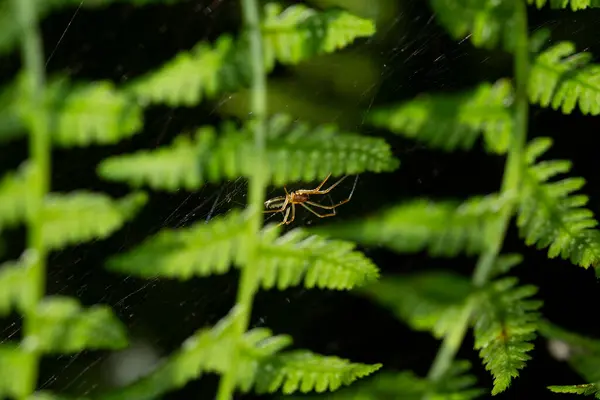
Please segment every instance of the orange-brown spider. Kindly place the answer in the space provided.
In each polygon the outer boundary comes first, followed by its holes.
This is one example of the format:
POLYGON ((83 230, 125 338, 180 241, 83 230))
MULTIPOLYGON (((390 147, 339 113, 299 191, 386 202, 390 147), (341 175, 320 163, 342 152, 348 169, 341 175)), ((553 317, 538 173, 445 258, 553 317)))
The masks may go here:
POLYGON ((320 190, 332 174, 330 174, 314 189, 301 189, 290 192, 284 187, 286 195, 272 198, 263 203, 267 209, 263 213, 270 213, 285 212, 283 221, 277 225, 289 224, 295 220, 295 205, 297 204, 303 207, 315 215, 320 218, 330 217, 336 215, 335 208, 350 201, 358 179, 358 174, 348 198, 338 203, 327 206, 316 203, 309 200, 311 195, 325 195, 342 182, 348 175, 344 176, 335 183, 326 189, 320 190), (333 211, 327 214, 320 214, 307 205, 333 211), (289 220, 290 214, 291 210, 291 217, 289 220))

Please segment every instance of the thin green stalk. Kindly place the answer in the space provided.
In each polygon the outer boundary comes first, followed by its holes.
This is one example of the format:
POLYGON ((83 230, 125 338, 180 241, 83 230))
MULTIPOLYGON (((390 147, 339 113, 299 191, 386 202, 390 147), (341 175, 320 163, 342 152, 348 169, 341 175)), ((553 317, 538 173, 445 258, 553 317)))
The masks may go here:
MULTIPOLYGON (((249 181, 249 200, 248 207, 251 212, 249 228, 249 235, 251 254, 248 260, 248 267, 257 265, 259 246, 259 235, 263 220, 262 212, 265 195, 267 172, 264 165, 266 144, 266 130, 265 121, 267 110, 266 73, 264 64, 259 5, 257 0, 241 0, 244 23, 249 42, 252 71, 251 102, 251 113, 253 117, 255 146, 254 150, 255 160, 254 172, 249 181)), ((248 327, 252 306, 253 299, 257 288, 255 277, 251 268, 242 268, 236 303, 239 313, 235 322, 235 333, 240 339, 248 327)), ((235 370, 233 366, 237 365, 238 353, 234 350, 230 364, 232 367, 221 378, 217 396, 217 400, 232 400, 236 382, 235 370)))
MULTIPOLYGON (((516 86, 516 93, 514 123, 514 132, 506 163, 501 190, 502 194, 517 193, 521 183, 524 158, 523 155, 527 136, 529 104, 527 89, 529 73, 529 56, 527 14, 526 4, 519 0, 515 0, 516 10, 515 16, 519 33, 514 56, 514 67, 516 86)), ((446 374, 460 348, 468 329, 470 318, 475 306, 474 302, 468 302, 464 307, 459 319, 450 332, 445 337, 429 372, 428 378, 433 381, 437 381, 446 374)), ((475 287, 481 287, 487 283, 494 264, 501 250, 509 222, 513 214, 515 206, 511 204, 501 212, 492 228, 496 239, 491 247, 480 256, 473 274, 472 280, 475 287)))
POLYGON ((26 116, 30 129, 29 151, 30 157, 31 179, 29 189, 27 250, 32 253, 31 273, 33 296, 32 309, 24 310, 24 349, 32 353, 34 361, 29 369, 23 377, 29 394, 35 391, 38 377, 39 355, 36 345, 27 339, 31 337, 31 316, 37 304, 44 297, 45 287, 46 261, 47 250, 43 240, 43 207, 45 196, 49 190, 50 174, 50 158, 51 150, 47 114, 44 103, 45 71, 43 51, 36 13, 36 0, 13 0, 14 11, 22 29, 22 60, 24 72, 27 79, 26 116))

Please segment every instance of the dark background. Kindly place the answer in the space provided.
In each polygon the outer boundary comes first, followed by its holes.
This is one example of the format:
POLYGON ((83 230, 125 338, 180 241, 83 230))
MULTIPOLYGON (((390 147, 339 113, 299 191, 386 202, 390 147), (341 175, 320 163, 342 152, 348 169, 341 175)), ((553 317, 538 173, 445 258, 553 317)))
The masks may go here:
MULTIPOLYGON (((512 74, 511 58, 504 53, 474 49, 469 42, 455 43, 436 23, 427 2, 410 0, 372 1, 373 7, 389 7, 394 11, 378 22, 378 36, 360 42, 340 56, 323 57, 308 63, 312 68, 278 69, 272 77, 272 98, 310 122, 336 122, 345 129, 386 137, 403 164, 394 174, 362 174, 352 201, 339 210, 338 219, 352 218, 414 196, 463 198, 499 190, 504 159, 484 154, 481 150, 448 154, 427 149, 412 142, 362 125, 362 117, 374 106, 407 100, 424 91, 454 91, 512 74)), ((238 273, 186 281, 146 281, 107 273, 102 267, 107 256, 131 247, 163 227, 185 226, 245 204, 245 182, 238 180, 188 193, 153 193, 151 200, 136 220, 108 239, 51 253, 47 293, 75 296, 85 304, 108 303, 129 328, 132 338, 143 338, 165 356, 197 329, 217 322, 234 304, 238 273)), ((67 8, 42 22, 49 73, 62 73, 81 80, 106 79, 121 83, 152 69, 201 40, 213 41, 221 32, 237 33, 240 18, 238 0, 193 0, 173 6, 150 6, 138 8, 118 4, 101 10, 67 8)), ((251 326, 267 326, 277 333, 292 334, 296 346, 365 363, 382 362, 387 369, 411 369, 424 376, 439 346, 428 334, 412 332, 387 311, 352 294, 298 289, 260 293, 256 298, 251 326)), ((118 196, 125 194, 129 188, 101 181, 94 173, 97 162, 110 155, 167 144, 180 132, 199 125, 218 123, 225 115, 244 116, 236 97, 226 97, 189 109, 152 108, 147 110, 144 132, 115 146, 53 151, 52 191, 67 191, 79 188, 99 190, 118 196)), ((523 253, 525 262, 513 271, 523 282, 538 285, 545 304, 542 312, 550 320, 569 329, 600 337, 600 326, 594 317, 600 294, 594 274, 561 260, 547 260, 545 252, 523 247, 512 227, 504 249, 523 253)), ((570 116, 532 106, 529 136, 551 136, 556 142, 548 157, 572 159, 575 167, 572 175, 586 177, 591 210, 599 212, 600 186, 595 142, 600 120, 575 112, 570 116)), ((76 355, 44 359, 41 382, 43 388, 80 394, 107 385, 105 374, 109 352, 86 352, 76 355)), ((581 384, 584 380, 548 354, 544 339, 538 339, 531 360, 510 389, 496 398, 567 398, 547 392, 546 385, 581 384)), ((530 9, 530 30, 548 26, 554 40, 572 40, 581 49, 600 55, 600 11, 537 11, 530 9)), ((380 267, 384 276, 432 268, 448 268, 470 275, 476 261, 472 258, 432 259, 423 254, 399 255, 380 249, 363 249, 380 267)), ((213 398, 218 378, 210 375, 164 398, 213 398)), ((0 171, 5 172, 19 165, 27 156, 27 144, 24 139, 2 147, 0 171)), ((459 356, 472 360, 482 387, 492 388, 490 375, 481 367, 469 335, 459 356)), ((5 257, 17 257, 23 247, 24 230, 13 230, 7 237, 5 257)), ((20 322, 15 315, 0 322, 0 340, 18 339, 20 322)), ((18 69, 19 59, 16 53, 1 60, 0 78, 7 82, 18 69)), ((296 225, 324 223, 301 213, 296 225)), ((271 188, 267 196, 280 194, 280 188, 271 188)), ((350 190, 351 180, 339 192, 350 190)))

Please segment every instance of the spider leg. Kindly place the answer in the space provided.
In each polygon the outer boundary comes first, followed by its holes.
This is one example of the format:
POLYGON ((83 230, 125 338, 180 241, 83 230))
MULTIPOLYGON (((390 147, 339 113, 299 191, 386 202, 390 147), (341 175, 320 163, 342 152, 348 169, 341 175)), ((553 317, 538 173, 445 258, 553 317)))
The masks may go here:
MULTIPOLYGON (((270 213, 283 212, 289 204, 289 196, 286 196, 284 202, 280 208, 272 210, 263 210, 263 213, 270 213)), ((275 198, 278 199, 280 198, 275 198)))
MULTIPOLYGON (((326 209, 332 209, 337 207, 351 200, 351 199, 356 187, 358 179, 358 175, 357 175, 354 182, 352 189, 347 199, 346 199, 335 205, 329 206, 317 205, 318 207, 326 209)), ((328 189, 317 193, 310 193, 313 194, 326 194, 334 187, 347 177, 348 176, 345 176, 342 178, 328 189)), ((316 203, 311 203, 312 205, 316 205, 316 203)))
POLYGON ((312 189, 318 191, 322 188, 321 187, 327 182, 327 180, 330 178, 331 174, 330 172, 326 177, 317 187, 318 188, 312 189))
POLYGON ((287 209, 284 216, 283 220, 277 225, 280 226, 284 224, 288 224, 287 220, 290 213, 290 208, 287 208, 287 209))
MULTIPOLYGON (((304 203, 300 203, 300 205, 315 215, 320 218, 324 218, 329 217, 337 215, 334 209, 333 212, 328 214, 320 214, 305 204, 304 203)), ((316 204, 315 202, 314 204, 316 204)))
POLYGON ((285 223, 288 225, 292 223, 294 221, 295 217, 295 205, 293 202, 291 205, 291 219, 285 223))
MULTIPOLYGON (((332 185, 326 189, 324 190, 317 190, 321 188, 319 186, 317 189, 311 190, 298 190, 297 193, 313 195, 323 195, 328 193, 332 190, 338 185, 345 179, 349 176, 345 175, 332 185)), ((358 174, 357 177, 358 179, 358 174)))

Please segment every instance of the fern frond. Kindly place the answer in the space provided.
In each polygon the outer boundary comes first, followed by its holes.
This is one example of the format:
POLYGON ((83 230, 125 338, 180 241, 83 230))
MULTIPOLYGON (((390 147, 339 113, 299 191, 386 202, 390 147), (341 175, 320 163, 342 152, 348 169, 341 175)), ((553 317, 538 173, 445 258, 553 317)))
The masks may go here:
POLYGON ((519 202, 517 222, 521 234, 527 245, 534 245, 538 248, 548 247, 548 257, 553 258, 559 256, 585 268, 597 265, 600 260, 600 233, 595 227, 598 222, 593 218, 593 213, 584 207, 588 201, 588 197, 580 194, 573 194, 583 186, 586 181, 582 178, 568 178, 552 182, 548 182, 551 178, 570 171, 572 164, 568 161, 544 161, 535 163, 536 159, 550 147, 552 142, 550 138, 539 138, 533 140, 529 145, 526 154, 528 165, 523 175, 523 184, 519 202))
MULTIPOLYGON (((109 260, 109 269, 147 278, 157 276, 182 279, 188 279, 192 276, 204 276, 214 273, 225 273, 233 265, 240 267, 246 267, 248 254, 247 241, 247 214, 235 210, 222 217, 217 217, 207 224, 199 223, 189 228, 173 230, 164 230, 128 253, 123 253, 109 260)), ((276 288, 281 289, 300 284, 303 280, 306 288, 348 289, 378 279, 378 270, 372 262, 361 253, 354 250, 354 245, 346 242, 330 240, 315 236, 298 229, 279 237, 280 228, 272 226, 266 226, 261 234, 260 248, 258 265, 252 267, 259 283, 266 289, 276 288)))
MULTIPOLYGON (((250 65, 246 38, 235 40, 230 36, 221 35, 214 44, 200 43, 189 51, 180 53, 173 59, 157 70, 134 80, 127 86, 128 90, 136 96, 142 104, 164 103, 170 106, 193 106, 199 103, 205 98, 214 98, 217 94, 234 91, 247 86, 250 81, 250 65)), ((333 11, 318 12, 303 5, 293 5, 285 9, 276 4, 267 4, 262 28, 266 72, 270 72, 277 61, 286 64, 294 64, 318 54, 331 52, 350 44, 357 38, 374 34, 374 26, 371 21, 356 17, 344 11, 333 11)))
POLYGON ((20 311, 30 310, 35 304, 35 292, 33 288, 35 282, 31 276, 32 254, 26 253, 18 260, 5 262, 0 265, 0 317, 6 315, 14 308, 20 311))
POLYGON ((278 238, 279 228, 271 226, 264 229, 260 247, 259 264, 257 273, 259 281, 264 289, 270 289, 276 287, 280 290, 303 283, 306 288, 314 288, 340 290, 351 289, 379 279, 379 270, 363 253, 354 250, 355 244, 343 241, 327 239, 300 229, 295 229, 278 238))
POLYGON ((127 346, 128 341, 125 327, 113 313, 109 306, 97 305, 86 309, 80 305, 78 301, 72 298, 60 296, 53 296, 44 299, 36 308, 35 312, 28 321, 31 328, 24 340, 30 341, 36 350, 46 353, 70 353, 79 352, 86 349, 119 349, 127 346))
POLYGON ((572 11, 576 11, 585 9, 590 8, 600 7, 600 0, 527 0, 529 5, 535 4, 535 5, 539 10, 549 3, 552 9, 564 9, 570 7, 572 11))
POLYGON ((344 385, 348 385, 359 379, 369 375, 381 368, 381 364, 369 365, 357 363, 353 363, 348 360, 333 356, 324 356, 303 350, 297 350, 272 356, 262 364, 255 384, 257 393, 272 393, 280 389, 285 394, 291 394, 296 392, 307 393, 313 391, 319 392, 334 391, 344 385))
POLYGON ((33 353, 24 350, 23 346, 18 346, 10 344, 0 344, 0 398, 27 398, 29 391, 29 384, 23 377, 34 367, 35 359, 33 353))
POLYGON ((461 204, 453 201, 441 201, 435 202, 423 199, 406 202, 363 220, 336 224, 314 230, 369 246, 385 246, 398 252, 418 252, 426 249, 432 256, 454 256, 462 252, 472 254, 480 252, 489 245, 491 239, 487 229, 489 220, 511 200, 509 197, 500 197, 496 195, 483 197, 474 197, 461 204))
MULTIPOLYGON (((154 189, 172 191, 181 188, 195 190, 205 183, 250 176, 256 167, 256 163, 253 140, 251 135, 252 123, 248 123, 241 128, 231 123, 224 123, 219 134, 210 126, 199 128, 193 138, 179 136, 171 146, 149 151, 143 151, 129 155, 122 155, 108 158, 99 165, 98 172, 105 179, 124 182, 136 187, 147 185, 154 189)), ((333 176, 359 173, 367 171, 377 172, 390 171, 398 168, 398 161, 392 156, 390 147, 383 139, 366 137, 360 135, 340 132, 332 125, 323 125, 315 128, 303 123, 294 123, 288 115, 278 115, 268 120, 267 163, 270 169, 270 182, 278 186, 297 181, 312 181, 325 178, 330 172, 333 176)))
MULTIPOLYGON (((321 396, 316 398, 325 398, 333 400, 376 400, 389 399, 420 400, 426 397, 432 400, 472 400, 480 397, 484 390, 473 387, 476 382, 476 378, 468 372, 472 365, 467 361, 455 361, 446 374, 436 383, 418 376, 411 371, 391 372, 387 371, 378 373, 374 377, 363 380, 333 393, 321 396)), ((289 400, 300 400, 302 397, 293 397, 289 400)))
POLYGON ((505 50, 510 51, 514 48, 517 39, 514 18, 514 2, 505 0, 498 1, 494 0, 473 1, 469 0, 429 0, 439 21, 455 40, 461 40, 468 37, 475 47, 493 48, 501 44, 505 50))
POLYGON ((389 309, 402 321, 406 323, 414 330, 431 332, 437 338, 443 337, 447 330, 452 326, 456 316, 462 309, 463 304, 473 290, 471 283, 468 279, 457 274, 444 271, 432 271, 394 277, 388 277, 359 289, 358 293, 389 309))
POLYGON ((28 200, 29 186, 29 181, 31 177, 31 171, 26 162, 15 172, 11 172, 5 175, 0 181, 0 231, 6 227, 11 227, 21 222, 26 217, 28 200))
POLYGON ((147 195, 142 192, 133 193, 115 201, 105 194, 80 191, 67 194, 50 193, 45 200, 43 216, 44 220, 43 231, 44 240, 48 248, 55 249, 71 244, 75 244, 95 239, 103 239, 122 227, 129 219, 133 218, 137 211, 144 206, 147 200, 147 195))
POLYGON ((457 149, 470 150, 482 134, 486 149, 491 152, 502 153, 507 152, 512 126, 511 106, 512 102, 512 87, 509 81, 503 79, 494 84, 484 83, 470 91, 454 94, 423 95, 402 104, 375 111, 370 118, 371 124, 378 127, 388 129, 395 133, 424 142, 433 147, 449 151, 457 149))
POLYGON ((555 393, 581 394, 585 396, 591 396, 593 395, 596 399, 600 399, 600 386, 597 384, 591 383, 593 384, 566 385, 568 386, 548 386, 549 390, 555 393))
POLYGON ((539 315, 536 311, 541 307, 542 302, 529 299, 537 292, 536 286, 528 285, 517 287, 518 282, 516 278, 508 277, 493 282, 477 301, 474 330, 475 342, 475 349, 480 350, 480 355, 486 367, 492 374, 494 378, 494 387, 491 394, 497 394, 507 389, 512 379, 517 377, 520 369, 525 368, 525 362, 531 358, 527 353, 534 348, 532 342, 535 337, 539 315))
POLYGON ((556 44, 537 55, 532 65, 529 80, 529 95, 531 103, 556 110, 560 109, 563 114, 571 114, 577 105, 583 114, 600 115, 600 65, 591 63, 593 56, 588 52, 576 53, 575 44, 564 41, 556 44))
POLYGON ((248 250, 246 243, 248 214, 235 209, 223 216, 214 217, 209 223, 199 222, 188 228, 170 229, 165 229, 145 241, 139 246, 128 252, 121 253, 109 259, 108 268, 112 270, 146 278, 150 278, 158 276, 186 280, 193 276, 203 276, 227 272, 233 264, 243 265, 246 261, 248 250))
POLYGON ((340 9, 335 9, 319 12, 301 4, 296 4, 285 8, 277 3, 270 3, 265 6, 265 14, 262 24, 262 29, 266 64, 269 69, 277 62, 284 64, 295 64, 319 54, 330 53, 348 46, 358 38, 372 36, 375 32, 374 22, 356 16, 340 9))

